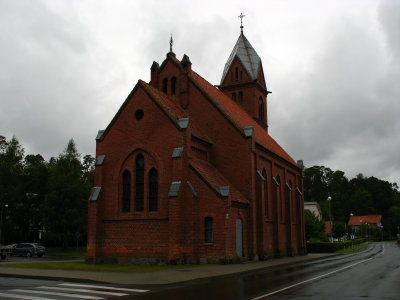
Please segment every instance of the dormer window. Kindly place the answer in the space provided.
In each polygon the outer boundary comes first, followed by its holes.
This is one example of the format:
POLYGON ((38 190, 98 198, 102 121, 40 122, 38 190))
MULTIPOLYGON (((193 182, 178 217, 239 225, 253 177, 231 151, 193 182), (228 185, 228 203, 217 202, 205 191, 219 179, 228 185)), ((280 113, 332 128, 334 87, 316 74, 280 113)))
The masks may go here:
POLYGON ((169 93, 168 92, 168 80, 169 79, 165 78, 163 80, 163 89, 162 89, 165 94, 169 93))

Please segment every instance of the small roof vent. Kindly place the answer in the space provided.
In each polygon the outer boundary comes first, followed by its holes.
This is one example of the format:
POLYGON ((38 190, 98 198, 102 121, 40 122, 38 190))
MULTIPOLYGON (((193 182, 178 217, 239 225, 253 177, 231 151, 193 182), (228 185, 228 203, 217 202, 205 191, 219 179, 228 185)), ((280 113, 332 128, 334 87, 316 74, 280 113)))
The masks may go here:
POLYGON ((227 197, 229 196, 230 188, 229 186, 217 186, 217 189, 222 197, 227 197))
POLYGON ((99 155, 96 160, 96 161, 95 165, 98 166, 99 166, 103 165, 106 155, 99 155))
POLYGON ((97 201, 101 190, 101 187, 93 187, 91 193, 90 198, 89 196, 89 201, 93 202, 97 201))
POLYGON ((190 118, 181 118, 179 119, 178 120, 178 125, 179 125, 181 129, 186 129, 188 127, 189 119, 190 118))
POLYGON ((178 196, 181 183, 181 181, 173 181, 171 184, 168 196, 171 197, 176 197, 178 196))
POLYGON ((106 131, 104 130, 99 130, 97 136, 96 135, 96 140, 101 140, 103 136, 103 133, 106 131))

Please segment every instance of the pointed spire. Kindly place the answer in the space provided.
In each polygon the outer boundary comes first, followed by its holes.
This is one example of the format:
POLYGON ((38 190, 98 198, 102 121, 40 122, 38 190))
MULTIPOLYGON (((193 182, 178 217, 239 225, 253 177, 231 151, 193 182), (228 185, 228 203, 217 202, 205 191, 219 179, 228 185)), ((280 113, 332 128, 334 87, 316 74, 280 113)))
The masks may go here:
POLYGON ((173 41, 172 34, 171 32, 170 45, 170 52, 174 52, 172 51, 173 41))
POLYGON ((247 39, 242 32, 239 37, 225 65, 221 81, 222 85, 230 69, 235 57, 239 57, 238 58, 251 78, 253 80, 257 79, 258 75, 258 70, 261 62, 260 58, 255 50, 247 39))
POLYGON ((243 18, 246 16, 242 14, 244 13, 240 12, 242 13, 238 16, 241 20, 241 24, 240 29, 241 27, 241 33, 243 33, 243 18))

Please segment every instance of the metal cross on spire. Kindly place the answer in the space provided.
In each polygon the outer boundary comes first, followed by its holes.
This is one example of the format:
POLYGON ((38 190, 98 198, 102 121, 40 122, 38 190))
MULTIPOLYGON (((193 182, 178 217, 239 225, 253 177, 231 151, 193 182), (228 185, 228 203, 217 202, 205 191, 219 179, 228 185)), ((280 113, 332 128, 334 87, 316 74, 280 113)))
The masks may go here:
POLYGON ((171 32, 170 45, 170 52, 172 52, 173 41, 172 34, 171 32))
POLYGON ((246 16, 242 14, 244 13, 240 12, 242 13, 238 16, 241 20, 241 24, 240 29, 241 27, 241 33, 243 33, 243 18, 246 16))

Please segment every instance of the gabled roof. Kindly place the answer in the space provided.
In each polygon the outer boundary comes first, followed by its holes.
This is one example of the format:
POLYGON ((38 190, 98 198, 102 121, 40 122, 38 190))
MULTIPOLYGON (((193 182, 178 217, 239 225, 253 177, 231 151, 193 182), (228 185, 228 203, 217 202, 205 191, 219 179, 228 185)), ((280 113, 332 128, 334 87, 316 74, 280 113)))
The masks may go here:
POLYGON ((209 162, 197 159, 191 159, 190 164, 195 171, 201 176, 216 193, 220 194, 220 187, 225 187, 229 186, 229 194, 231 197, 231 201, 237 202, 245 204, 248 204, 249 202, 233 185, 229 183, 227 179, 211 164, 209 162))
POLYGON ((139 84, 146 90, 151 97, 167 114, 169 116, 175 120, 179 120, 180 118, 184 118, 188 117, 187 113, 179 106, 173 101, 165 94, 145 82, 141 80, 139 80, 139 84))
MULTIPOLYGON (((140 87, 144 89, 149 96, 160 108, 175 124, 179 129, 179 119, 189 118, 187 112, 165 94, 140 79, 137 84, 125 101, 106 129, 99 139, 103 139, 115 122, 117 120, 128 103, 131 97, 136 91, 140 87)), ((213 143, 208 136, 204 134, 202 130, 191 120, 189 122, 189 126, 192 135, 207 142, 211 145, 213 143)))
POLYGON ((267 132, 264 128, 260 125, 239 105, 196 73, 197 72, 191 71, 190 77, 196 85, 208 98, 240 132, 243 132, 246 127, 252 126, 253 128, 256 142, 268 150, 289 162, 297 166, 294 160, 286 152, 267 132))
POLYGON ((257 79, 258 71, 260 64, 261 60, 257 53, 242 32, 239 37, 226 63, 221 80, 221 86, 228 72, 235 57, 237 56, 250 76, 252 80, 257 79))
POLYGON ((382 215, 367 215, 365 216, 352 216, 349 221, 348 224, 350 226, 360 226, 360 224, 366 224, 364 223, 380 225, 381 223, 381 221, 382 215))

